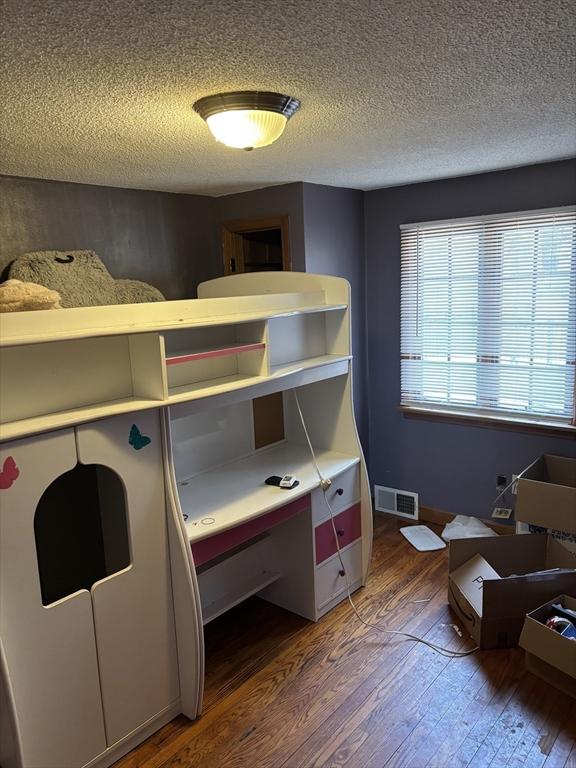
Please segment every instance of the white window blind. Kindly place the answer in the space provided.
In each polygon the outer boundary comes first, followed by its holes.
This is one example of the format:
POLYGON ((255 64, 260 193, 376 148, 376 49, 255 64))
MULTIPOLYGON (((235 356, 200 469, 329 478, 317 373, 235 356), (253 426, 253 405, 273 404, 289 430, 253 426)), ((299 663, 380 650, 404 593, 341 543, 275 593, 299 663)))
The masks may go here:
POLYGON ((447 411, 524 416, 526 420, 575 424, 576 316, 576 207, 561 209, 401 226, 401 404, 447 411))

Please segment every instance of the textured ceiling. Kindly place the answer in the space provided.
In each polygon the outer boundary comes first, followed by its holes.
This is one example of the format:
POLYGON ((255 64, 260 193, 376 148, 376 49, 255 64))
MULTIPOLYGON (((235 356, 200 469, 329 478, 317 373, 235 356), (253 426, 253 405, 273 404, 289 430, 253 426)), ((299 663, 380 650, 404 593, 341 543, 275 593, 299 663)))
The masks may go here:
POLYGON ((0 173, 107 185, 216 195, 291 181, 303 181, 367 189, 560 159, 576 154, 575 13, 569 0, 204 0, 9 0, 3 3, 1 53, 2 73, 0 173), (299 98, 303 104, 277 144, 250 153, 218 146, 190 105, 202 95, 237 89, 277 90, 299 98))

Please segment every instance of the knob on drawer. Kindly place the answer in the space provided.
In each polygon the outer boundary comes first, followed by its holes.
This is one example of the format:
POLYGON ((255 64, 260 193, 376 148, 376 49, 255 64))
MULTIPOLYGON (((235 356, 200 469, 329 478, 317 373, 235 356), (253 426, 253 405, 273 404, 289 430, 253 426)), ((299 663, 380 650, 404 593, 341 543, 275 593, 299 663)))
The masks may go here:
POLYGON ((343 492, 343 488, 339 488, 336 490, 336 494, 340 496, 342 496, 344 491, 343 492))
POLYGON ((345 532, 344 530, 340 529, 337 530, 337 535, 340 537, 344 536, 345 532))
POLYGON ((339 572, 338 571, 340 577, 344 577, 345 575, 345 571, 344 569, 340 569, 339 572))

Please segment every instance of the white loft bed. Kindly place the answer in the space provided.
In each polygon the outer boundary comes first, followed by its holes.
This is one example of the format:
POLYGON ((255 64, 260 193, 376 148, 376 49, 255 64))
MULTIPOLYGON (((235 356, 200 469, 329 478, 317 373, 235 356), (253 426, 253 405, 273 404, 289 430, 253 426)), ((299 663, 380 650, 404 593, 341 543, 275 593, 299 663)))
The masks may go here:
POLYGON ((201 710, 204 668, 203 626, 253 593, 315 621, 346 596, 346 579, 354 590, 365 582, 371 552, 372 526, 369 488, 352 406, 349 285, 340 278, 293 273, 228 276, 200 285, 199 300, 0 315, 0 466, 13 473, 0 492, 0 708, 4 714, 2 768, 107 766, 181 711, 194 719, 201 710), (254 434, 253 400, 272 393, 282 393, 283 439, 257 449, 254 434), (268 475, 295 474, 300 485, 287 491, 263 483, 268 475), (296 405, 297 397, 321 475, 334 481, 325 498, 296 405), (326 497, 333 509, 346 576, 342 572, 326 497), (76 547, 86 548, 79 565, 73 558, 76 547))

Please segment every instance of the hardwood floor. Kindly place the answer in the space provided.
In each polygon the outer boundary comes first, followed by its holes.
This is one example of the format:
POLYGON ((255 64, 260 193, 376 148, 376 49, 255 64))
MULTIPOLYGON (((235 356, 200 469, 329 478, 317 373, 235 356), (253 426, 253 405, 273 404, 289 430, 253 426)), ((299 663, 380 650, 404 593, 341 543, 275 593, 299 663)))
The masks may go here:
MULTIPOLYGON (((501 768, 576 768, 576 702, 525 671, 521 649, 485 651, 459 659, 448 659, 422 645, 383 634, 360 624, 346 601, 315 625, 254 597, 206 627, 207 670, 204 714, 194 724, 180 716, 116 764, 115 768, 382 768, 501 768)), ((402 629, 456 650, 470 647, 470 641, 457 636, 446 600, 447 552, 417 553, 398 532, 399 522, 377 516, 371 574, 367 587, 355 593, 354 600, 365 619, 391 629, 402 629)))

